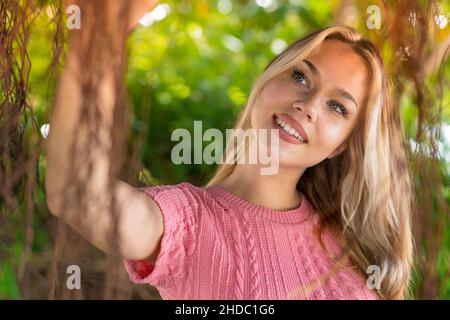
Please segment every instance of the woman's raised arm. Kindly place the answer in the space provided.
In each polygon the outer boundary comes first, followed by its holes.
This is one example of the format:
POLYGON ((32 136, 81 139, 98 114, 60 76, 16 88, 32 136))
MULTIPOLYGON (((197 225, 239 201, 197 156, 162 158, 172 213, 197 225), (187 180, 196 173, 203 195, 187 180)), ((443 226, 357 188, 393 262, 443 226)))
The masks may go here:
POLYGON ((148 196, 110 174, 111 164, 109 153, 112 146, 111 136, 116 96, 115 85, 117 70, 124 58, 124 41, 117 41, 122 31, 126 33, 136 25, 139 18, 156 4, 156 0, 94 0, 82 0, 69 3, 79 5, 81 16, 81 28, 70 32, 70 43, 65 67, 58 83, 53 112, 51 116, 49 137, 47 142, 46 193, 49 210, 68 224, 94 245, 106 252, 128 259, 140 260, 148 257, 154 262, 158 252, 159 243, 163 233, 163 222, 161 213, 155 202, 148 196), (94 100, 94 108, 86 104, 89 99, 94 100), (111 230, 115 230, 117 236, 111 241, 111 230), (115 201, 114 214, 111 206, 113 197, 115 201), (95 116, 89 115, 94 109, 98 112, 95 116), (100 39, 98 29, 102 29, 100 39), (98 58, 88 60, 93 55, 98 58), (86 92, 90 93, 86 99, 86 92))

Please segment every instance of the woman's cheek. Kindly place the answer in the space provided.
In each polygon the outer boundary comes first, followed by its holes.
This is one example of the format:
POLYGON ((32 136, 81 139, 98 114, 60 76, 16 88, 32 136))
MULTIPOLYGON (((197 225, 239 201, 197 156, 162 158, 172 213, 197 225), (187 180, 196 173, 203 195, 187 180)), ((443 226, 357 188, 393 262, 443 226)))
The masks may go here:
POLYGON ((320 130, 317 131, 320 132, 319 139, 317 139, 319 149, 321 150, 320 154, 323 154, 323 157, 326 157, 340 145, 340 138, 341 130, 336 126, 332 123, 328 123, 320 130))

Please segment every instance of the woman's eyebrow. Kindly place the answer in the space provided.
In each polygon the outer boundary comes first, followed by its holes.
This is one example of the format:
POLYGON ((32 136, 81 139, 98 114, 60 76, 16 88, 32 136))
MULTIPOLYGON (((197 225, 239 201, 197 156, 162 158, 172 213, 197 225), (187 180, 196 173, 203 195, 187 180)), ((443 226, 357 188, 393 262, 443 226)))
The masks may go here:
MULTIPOLYGON (((351 101, 355 104, 356 107, 358 107, 356 101, 350 93, 341 88, 336 88, 337 93, 344 98, 345 98, 351 101)), ((313 63, 305 59, 303 60, 302 60, 308 67, 313 74, 319 78, 320 78, 320 74, 318 70, 313 63)))
POLYGON ((320 78, 320 74, 318 70, 315 66, 314 64, 309 61, 305 59, 306 60, 302 60, 308 67, 312 73, 316 76, 320 78))
POLYGON ((352 95, 343 89, 341 88, 336 88, 336 92, 341 96, 353 102, 358 109, 358 106, 355 100, 352 95))

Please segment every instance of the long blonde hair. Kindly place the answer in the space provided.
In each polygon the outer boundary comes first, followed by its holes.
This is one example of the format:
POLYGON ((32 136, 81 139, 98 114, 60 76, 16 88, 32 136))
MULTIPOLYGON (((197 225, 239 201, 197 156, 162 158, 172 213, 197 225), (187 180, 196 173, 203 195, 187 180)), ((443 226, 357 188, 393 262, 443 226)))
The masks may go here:
MULTIPOLYGON (((238 118, 234 129, 251 129, 250 116, 256 99, 268 81, 291 68, 313 52, 317 51, 325 39, 335 39, 347 43, 362 57, 368 68, 370 75, 370 81, 366 106, 359 116, 360 120, 347 139, 347 147, 340 155, 322 162, 307 169, 298 182, 297 189, 307 196, 315 210, 320 214, 323 226, 339 230, 346 243, 351 259, 364 273, 370 265, 377 265, 381 271, 381 284, 378 292, 384 299, 404 299, 408 294, 408 287, 413 261, 413 241, 411 227, 411 214, 413 207, 413 192, 408 165, 408 154, 399 111, 393 100, 391 85, 378 49, 348 26, 335 25, 316 31, 294 42, 272 60, 255 82, 246 105, 238 118)), ((216 184, 232 173, 237 163, 222 163, 207 185, 216 184)))

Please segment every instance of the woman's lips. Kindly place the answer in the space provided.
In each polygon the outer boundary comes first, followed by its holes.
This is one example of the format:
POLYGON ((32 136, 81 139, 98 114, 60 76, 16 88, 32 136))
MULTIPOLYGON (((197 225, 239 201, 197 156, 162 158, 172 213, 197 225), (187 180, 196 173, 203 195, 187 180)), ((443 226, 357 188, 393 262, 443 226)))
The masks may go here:
POLYGON ((272 118, 272 125, 274 129, 278 129, 279 131, 279 137, 284 140, 290 143, 299 145, 300 144, 304 144, 308 142, 303 142, 294 137, 285 131, 276 121, 276 117, 275 114, 272 118))
POLYGON ((302 138, 305 143, 308 143, 309 141, 308 135, 306 133, 304 129, 301 125, 296 119, 289 115, 288 114, 280 113, 281 114, 276 114, 274 115, 275 117, 280 119, 286 123, 296 131, 298 132, 298 133, 302 138))

